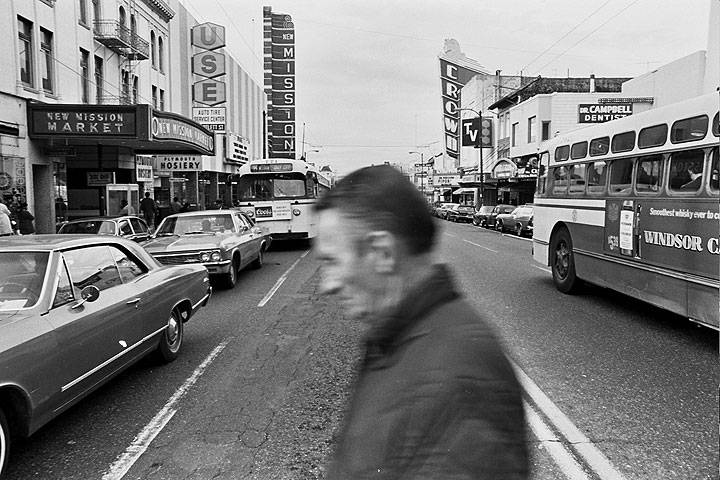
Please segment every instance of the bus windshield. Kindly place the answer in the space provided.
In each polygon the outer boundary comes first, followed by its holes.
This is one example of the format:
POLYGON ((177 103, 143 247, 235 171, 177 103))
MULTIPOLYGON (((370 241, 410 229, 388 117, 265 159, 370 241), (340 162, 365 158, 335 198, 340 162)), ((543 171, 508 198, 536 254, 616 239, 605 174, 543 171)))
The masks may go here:
POLYGON ((238 185, 238 197, 240 201, 289 199, 292 198, 301 198, 306 196, 306 181, 304 175, 297 173, 274 173, 266 175, 246 175, 239 178, 238 185))

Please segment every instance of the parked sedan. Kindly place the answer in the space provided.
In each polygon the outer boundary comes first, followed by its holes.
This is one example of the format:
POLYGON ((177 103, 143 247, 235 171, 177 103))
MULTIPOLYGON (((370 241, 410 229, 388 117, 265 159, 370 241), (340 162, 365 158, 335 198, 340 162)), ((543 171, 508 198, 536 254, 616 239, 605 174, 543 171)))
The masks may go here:
POLYGON ((496 219, 498 215, 503 214, 507 214, 511 213, 517 206, 506 204, 501 204, 494 206, 493 210, 487 216, 485 226, 492 228, 496 226, 496 219))
POLYGON ((471 222, 473 218, 474 207, 469 205, 458 205, 448 210, 446 217, 448 221, 461 222, 471 222))
POLYGON ((149 240, 143 243, 144 248, 161 263, 171 265, 182 265, 195 263, 204 265, 213 278, 221 280, 227 288, 233 288, 237 282, 238 274, 245 267, 261 268, 263 264, 263 256, 272 239, 251 219, 242 212, 234 210, 206 210, 171 215, 163 219, 156 231, 149 240))
POLYGON ((0 240, 0 380, 0 475, 7 464, 11 440, 30 435, 129 366, 151 352, 162 362, 172 361, 178 356, 183 342, 185 324, 208 300, 212 292, 207 271, 201 266, 163 267, 136 243, 118 237, 51 235, 5 237, 0 240))
POLYGON ((439 218, 446 219, 447 219, 447 215, 449 210, 460 204, 454 203, 443 203, 441 204, 436 209, 436 214, 439 218))
POLYGON ((519 207, 518 207, 508 214, 498 214, 496 221, 496 229, 501 232, 508 231, 513 231, 516 235, 521 236, 528 233, 532 235, 533 227, 533 205, 524 205, 519 207))
POLYGON ((140 242, 148 239, 150 235, 149 228, 144 220, 132 215, 127 216, 109 217, 91 217, 68 221, 61 224, 58 233, 63 234, 78 234, 111 235, 118 236, 138 242, 140 242))
POLYGON ((495 206, 489 205, 483 205, 474 213, 472 221, 473 225, 485 227, 487 223, 488 216, 492 213, 495 206))

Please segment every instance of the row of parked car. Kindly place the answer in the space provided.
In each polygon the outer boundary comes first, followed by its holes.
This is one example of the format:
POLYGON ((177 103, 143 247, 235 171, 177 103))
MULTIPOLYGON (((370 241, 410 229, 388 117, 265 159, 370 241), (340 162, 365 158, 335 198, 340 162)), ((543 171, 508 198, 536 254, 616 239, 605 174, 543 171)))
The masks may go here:
POLYGON ((62 224, 59 235, 8 236, 0 238, 0 478, 8 463, 12 443, 16 438, 28 436, 140 359, 152 354, 159 362, 170 362, 178 356, 183 343, 185 325, 212 296, 211 277, 230 288, 236 284, 238 272, 247 266, 259 268, 263 265, 263 254, 271 239, 251 218, 236 210, 211 210, 176 214, 166 217, 152 234, 143 219, 133 216, 87 218, 62 224))
POLYGON ((473 206, 454 203, 440 203, 433 206, 432 212, 436 217, 450 221, 459 222, 471 222, 476 226, 494 229, 501 232, 514 232, 517 236, 532 235, 533 229, 533 205, 529 204, 518 206, 506 204, 494 205, 483 205, 476 210, 473 206))

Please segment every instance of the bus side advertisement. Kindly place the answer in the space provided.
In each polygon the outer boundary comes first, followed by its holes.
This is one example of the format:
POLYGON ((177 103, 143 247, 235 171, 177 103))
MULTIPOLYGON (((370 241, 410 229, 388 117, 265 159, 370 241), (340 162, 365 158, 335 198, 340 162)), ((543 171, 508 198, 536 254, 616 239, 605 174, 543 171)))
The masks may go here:
POLYGON ((719 203, 676 201, 670 200, 608 199, 605 212, 604 251, 612 255, 639 258, 648 263, 711 278, 718 277, 718 262, 720 254, 720 241, 718 223, 720 219, 719 203))

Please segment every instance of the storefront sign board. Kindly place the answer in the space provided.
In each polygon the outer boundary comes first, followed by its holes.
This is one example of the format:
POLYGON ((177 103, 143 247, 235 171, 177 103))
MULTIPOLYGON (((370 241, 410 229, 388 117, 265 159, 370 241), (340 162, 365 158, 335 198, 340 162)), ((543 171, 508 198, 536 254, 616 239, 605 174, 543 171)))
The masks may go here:
POLYGON ((154 158, 154 168, 160 172, 189 171, 202 171, 202 161, 200 156, 196 155, 156 155, 154 158))
POLYGON ((115 172, 87 172, 87 186, 102 186, 115 183, 115 172))

